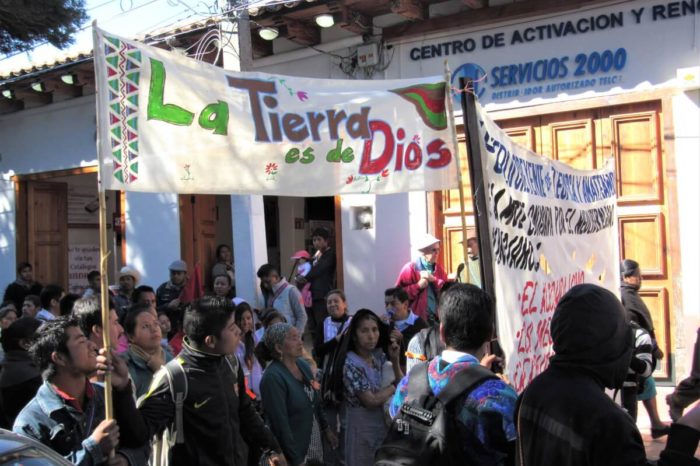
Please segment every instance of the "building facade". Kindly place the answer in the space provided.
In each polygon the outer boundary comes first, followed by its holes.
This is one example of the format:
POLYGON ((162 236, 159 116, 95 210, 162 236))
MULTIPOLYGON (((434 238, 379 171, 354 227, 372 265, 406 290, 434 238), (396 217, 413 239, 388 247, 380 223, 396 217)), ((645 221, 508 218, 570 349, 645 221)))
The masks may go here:
MULTIPOLYGON (((461 77, 475 80, 474 92, 489 114, 518 142, 536 152, 586 170, 614 162, 618 178, 620 249, 622 256, 640 261, 644 282, 641 294, 651 309, 661 346, 668 356, 656 374, 667 383, 688 373, 695 330, 700 323, 700 257, 697 206, 700 196, 700 5, 699 1, 669 1, 489 2, 455 1, 428 4, 417 10, 407 2, 355 2, 340 9, 313 3, 251 14, 251 42, 235 50, 242 60, 230 61, 231 53, 212 59, 221 66, 275 74, 340 79, 390 79, 445 75, 446 63, 453 88, 459 91, 461 77), (308 23, 327 7, 337 25, 317 31, 308 23), (257 37, 263 27, 274 28, 281 35, 270 42, 257 37)), ((383 309, 383 290, 394 283, 400 267, 417 253, 412 247, 427 230, 443 240, 443 264, 452 274, 461 260, 461 213, 457 189, 445 192, 347 196, 315 199, 251 196, 179 196, 171 194, 108 193, 112 272, 124 263, 140 268, 146 282, 154 286, 167 279, 167 265, 178 256, 209 267, 217 243, 234 245, 238 294, 254 302, 258 290, 254 270, 270 260, 287 276, 293 251, 310 248, 309 233, 317 225, 331 229, 339 259, 338 275, 352 308, 383 309)), ((28 106, 0 115, 0 199, 0 283, 13 281, 16 261, 28 259, 39 269, 39 279, 59 277, 65 284, 96 262, 97 229, 90 203, 96 195, 94 95, 87 84, 82 96, 70 95, 71 88, 59 83, 62 63, 35 74, 27 73, 0 82, 24 93, 28 106), (56 94, 70 96, 45 106, 29 88, 33 79, 51 71, 56 94)), ((466 155, 462 151, 469 231, 475 233, 466 155)), ((70 71, 77 67, 89 73, 89 63, 68 63, 70 71)), ((456 120, 462 126, 459 98, 455 98, 456 120)), ((3 106, 16 105, 8 98, 3 106)))

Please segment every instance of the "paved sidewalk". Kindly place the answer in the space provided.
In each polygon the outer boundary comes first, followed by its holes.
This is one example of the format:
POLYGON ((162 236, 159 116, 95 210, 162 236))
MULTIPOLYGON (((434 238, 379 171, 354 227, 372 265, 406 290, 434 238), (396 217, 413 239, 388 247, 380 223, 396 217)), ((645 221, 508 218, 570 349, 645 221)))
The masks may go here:
MULTIPOLYGON (((658 439, 652 439, 650 431, 650 422, 646 410, 641 402, 638 403, 638 410, 637 425, 641 431, 648 459, 653 460, 658 460, 661 451, 665 448, 667 437, 663 437, 658 439)), ((662 421, 670 423, 670 419, 668 411, 668 407, 665 400, 666 396, 672 392, 672 387, 657 387, 657 405, 660 417, 662 421)), ((696 452, 696 458, 700 459, 700 447, 696 452)))

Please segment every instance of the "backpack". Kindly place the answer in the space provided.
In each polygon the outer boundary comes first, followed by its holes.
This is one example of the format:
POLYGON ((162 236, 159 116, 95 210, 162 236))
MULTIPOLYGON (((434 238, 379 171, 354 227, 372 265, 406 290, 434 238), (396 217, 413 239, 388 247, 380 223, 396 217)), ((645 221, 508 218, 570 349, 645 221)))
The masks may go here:
POLYGON ((350 340, 347 329, 346 328, 343 332, 339 342, 335 346, 331 353, 326 356, 324 360, 321 382, 321 398, 324 403, 333 406, 337 406, 342 402, 344 389, 343 380, 343 370, 350 340))
POLYGON ((418 341, 425 357, 427 362, 431 361, 436 356, 440 354, 444 348, 444 344, 440 341, 439 334, 439 326, 433 325, 421 330, 418 334, 418 341))
MULTIPOLYGON (((188 379, 180 358, 174 358, 161 367, 168 382, 172 399, 175 404, 175 418, 173 424, 167 428, 154 444, 151 465, 156 466, 162 465, 167 466, 169 463, 168 452, 175 444, 183 444, 185 439, 184 434, 184 423, 183 418, 184 402, 188 395, 188 379)), ((232 372, 234 377, 234 383, 238 382, 238 359, 234 356, 224 358, 232 372)))
POLYGON ((391 424, 388 434, 375 454, 375 466, 422 466, 429 465, 452 466, 467 464, 462 446, 465 442, 461 437, 456 418, 452 408, 458 398, 462 399, 484 381, 497 378, 491 371, 481 365, 474 365, 456 374, 436 397, 432 393, 428 378, 428 363, 424 362, 415 366, 410 372, 408 382, 408 393, 405 401, 391 424))

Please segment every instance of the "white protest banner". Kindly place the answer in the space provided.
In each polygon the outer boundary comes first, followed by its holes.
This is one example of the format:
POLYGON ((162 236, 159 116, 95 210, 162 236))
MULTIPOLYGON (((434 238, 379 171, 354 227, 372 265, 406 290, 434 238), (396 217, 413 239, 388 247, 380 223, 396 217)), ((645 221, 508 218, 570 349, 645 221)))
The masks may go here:
POLYGON ((98 101, 99 155, 102 189, 155 192, 263 194, 297 196, 322 196, 357 193, 383 194, 410 191, 431 191, 452 188, 457 185, 456 150, 452 143, 454 126, 446 111, 445 80, 441 77, 400 80, 325 80, 256 73, 234 72, 110 34, 93 28, 98 101))
POLYGON ((619 295, 619 262, 615 172, 609 168, 594 170, 577 170, 565 164, 540 156, 513 142, 477 105, 482 166, 487 205, 490 241, 492 247, 499 339, 507 358, 507 372, 517 391, 521 392, 532 379, 547 367, 552 351, 550 322, 559 299, 574 285, 582 283, 595 283, 619 295))

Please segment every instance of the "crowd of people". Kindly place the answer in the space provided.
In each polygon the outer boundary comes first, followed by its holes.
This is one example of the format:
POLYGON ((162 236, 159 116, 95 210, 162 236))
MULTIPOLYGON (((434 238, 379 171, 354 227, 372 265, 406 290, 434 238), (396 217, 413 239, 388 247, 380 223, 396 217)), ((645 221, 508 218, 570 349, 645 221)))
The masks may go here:
POLYGON ((463 274, 450 279, 437 261, 441 241, 429 235, 419 244, 419 257, 403 266, 395 283, 385 284, 383 310, 353 309, 346 296, 335 284, 336 257, 326 230, 313 231, 314 253, 297 251, 293 276, 286 280, 272 264, 262 264, 257 271, 264 305, 259 309, 236 297, 231 248, 219 245, 208 293, 195 297, 188 289, 187 263, 177 259, 169 266, 169 280, 156 288, 143 284, 136 268, 123 266, 110 293, 109 328, 103 328, 99 271, 88 274, 88 287, 82 296, 66 294, 60 286, 35 283, 31 263, 19 264, 17 280, 8 286, 0 313, 2 364, 0 371, 0 426, 39 441, 78 465, 345 465, 350 466, 389 465, 648 465, 643 442, 635 421, 637 401, 641 399, 651 416, 653 437, 669 436, 658 465, 700 465, 693 455, 700 439, 700 407, 682 412, 700 397, 699 368, 668 399, 674 424, 664 425, 656 412, 653 368, 663 354, 657 344, 651 315, 638 294, 641 283, 640 265, 628 259, 621 264, 622 299, 593 284, 574 286, 559 302, 550 323, 554 353, 549 366, 519 396, 505 377, 491 370, 499 359, 491 353, 495 308, 491 297, 480 288, 477 242, 470 238, 470 261, 466 275, 478 279, 477 284, 463 283, 463 274), (105 419, 105 374, 110 373, 114 419, 105 419), (111 336, 112 348, 102 348, 105 331, 111 336), (619 404, 605 389, 621 391, 619 404))

